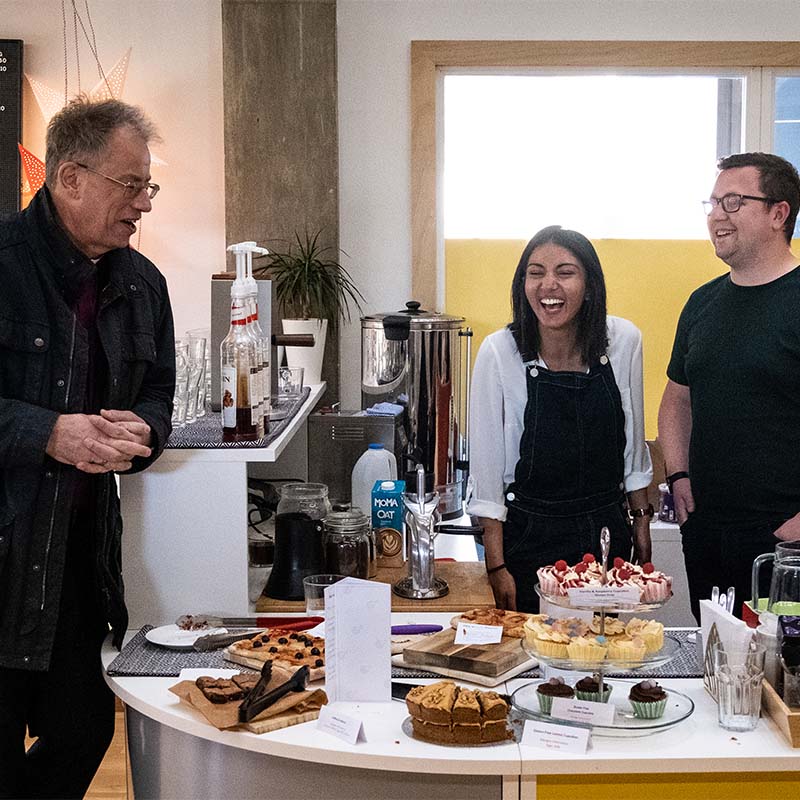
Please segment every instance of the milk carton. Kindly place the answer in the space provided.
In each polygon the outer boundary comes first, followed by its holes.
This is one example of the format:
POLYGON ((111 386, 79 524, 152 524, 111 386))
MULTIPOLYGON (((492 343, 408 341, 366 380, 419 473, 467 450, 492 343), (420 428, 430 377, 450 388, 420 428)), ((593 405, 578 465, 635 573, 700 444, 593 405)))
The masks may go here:
POLYGON ((378 566, 385 567, 403 566, 405 558, 405 534, 403 522, 404 509, 402 496, 405 490, 405 480, 378 480, 374 484, 371 495, 371 519, 376 541, 377 557, 378 566))

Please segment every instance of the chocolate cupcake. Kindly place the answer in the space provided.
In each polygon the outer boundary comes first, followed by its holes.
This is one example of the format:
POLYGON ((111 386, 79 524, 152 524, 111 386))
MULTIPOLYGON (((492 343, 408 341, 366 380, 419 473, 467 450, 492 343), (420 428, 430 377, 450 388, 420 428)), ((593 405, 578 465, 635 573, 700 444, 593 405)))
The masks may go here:
POLYGON ((588 676, 578 681, 575 686, 575 694, 578 699, 596 702, 607 702, 612 691, 612 687, 607 682, 603 681, 603 692, 601 697, 600 688, 600 679, 594 676, 590 677, 588 676))
POLYGON ((540 684, 537 689, 537 697, 541 711, 547 714, 551 712, 553 697, 573 698, 574 692, 570 686, 566 685, 563 678, 559 677, 552 677, 547 681, 540 684))
POLYGON ((667 694, 655 680, 646 680, 632 686, 628 697, 635 717, 645 719, 657 719, 663 716, 667 701, 667 694))

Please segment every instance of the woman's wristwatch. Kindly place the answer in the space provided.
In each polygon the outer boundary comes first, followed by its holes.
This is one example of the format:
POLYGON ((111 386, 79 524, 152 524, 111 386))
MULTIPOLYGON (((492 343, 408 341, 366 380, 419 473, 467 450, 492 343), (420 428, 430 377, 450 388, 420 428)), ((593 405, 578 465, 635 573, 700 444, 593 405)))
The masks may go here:
POLYGON ((655 513, 654 508, 652 504, 648 504, 647 507, 633 509, 629 509, 629 515, 633 518, 639 518, 646 517, 652 519, 655 513))

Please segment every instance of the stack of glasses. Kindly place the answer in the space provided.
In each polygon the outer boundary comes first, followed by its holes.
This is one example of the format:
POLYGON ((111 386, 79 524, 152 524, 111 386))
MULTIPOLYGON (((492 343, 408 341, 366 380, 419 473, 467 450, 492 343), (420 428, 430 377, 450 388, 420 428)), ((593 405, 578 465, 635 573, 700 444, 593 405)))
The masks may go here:
POLYGON ((211 333, 206 329, 195 329, 186 332, 185 336, 175 341, 176 367, 176 383, 172 421, 173 427, 178 428, 205 416, 210 407, 210 352, 207 345, 211 333))

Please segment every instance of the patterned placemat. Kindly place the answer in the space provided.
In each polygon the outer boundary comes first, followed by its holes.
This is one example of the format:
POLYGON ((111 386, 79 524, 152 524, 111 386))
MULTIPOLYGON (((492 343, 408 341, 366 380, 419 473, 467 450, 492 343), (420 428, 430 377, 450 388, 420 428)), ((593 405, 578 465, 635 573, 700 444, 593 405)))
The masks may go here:
POLYGON ((145 638, 145 634, 152 629, 153 625, 145 625, 124 647, 107 668, 108 675, 116 677, 124 676, 137 677, 177 677, 183 668, 223 668, 257 672, 241 665, 224 660, 222 649, 208 652, 197 652, 193 650, 172 650, 151 643, 145 638))
MULTIPOLYGON (((664 679, 675 678, 700 678, 703 674, 703 668, 694 642, 687 641, 691 631, 681 631, 668 631, 669 636, 678 641, 679 647, 675 656, 667 663, 659 667, 634 671, 612 672, 608 673, 608 677, 625 678, 637 678, 641 679, 650 678, 664 679)), ((435 673, 418 669, 409 669, 398 667, 392 667, 392 678, 427 678, 440 677, 435 673)), ((520 678, 538 678, 543 676, 538 667, 516 676, 520 678)))
POLYGON ((257 441, 228 443, 222 441, 221 412, 207 412, 205 416, 190 424, 174 429, 166 445, 167 449, 213 449, 236 448, 264 448, 280 435, 307 399, 311 391, 310 387, 304 387, 300 396, 292 401, 273 400, 269 434, 257 441))

